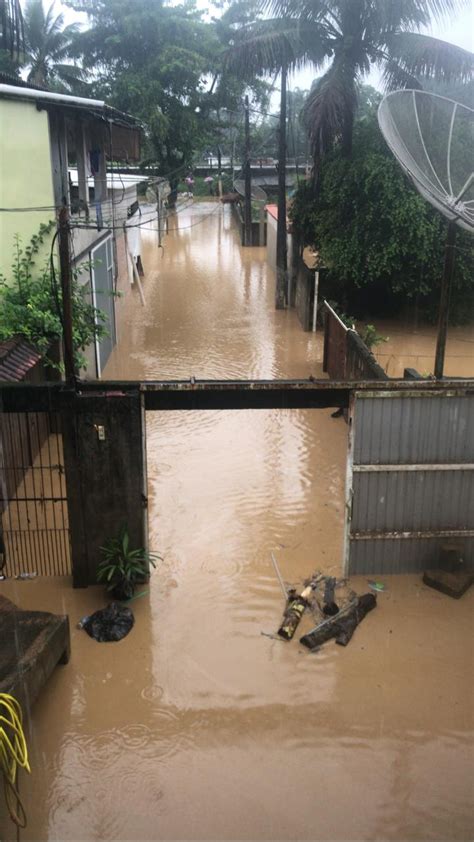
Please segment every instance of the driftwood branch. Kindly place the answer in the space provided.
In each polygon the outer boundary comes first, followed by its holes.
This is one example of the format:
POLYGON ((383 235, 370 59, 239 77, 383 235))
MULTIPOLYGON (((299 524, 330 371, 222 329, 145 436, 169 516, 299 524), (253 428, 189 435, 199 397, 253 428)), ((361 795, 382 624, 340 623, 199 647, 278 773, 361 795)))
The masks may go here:
POLYGON ((323 622, 313 630, 301 638, 300 642, 308 648, 312 650, 318 647, 331 638, 335 638, 336 642, 340 645, 346 646, 350 640, 357 626, 370 610, 371 611, 376 605, 376 598, 374 594, 369 593, 358 597, 355 603, 348 610, 344 612, 344 616, 337 615, 323 622))

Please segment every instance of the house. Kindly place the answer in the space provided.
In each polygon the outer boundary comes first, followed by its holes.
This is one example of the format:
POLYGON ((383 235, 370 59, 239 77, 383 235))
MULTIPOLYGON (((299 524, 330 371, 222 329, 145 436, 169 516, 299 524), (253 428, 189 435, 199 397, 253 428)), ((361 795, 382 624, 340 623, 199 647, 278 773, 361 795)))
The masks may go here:
MULTIPOLYGON (((133 258, 140 258, 140 240, 136 223, 139 218, 137 185, 147 177, 121 175, 112 169, 120 162, 137 162, 140 157, 140 125, 135 118, 109 106, 102 101, 57 93, 29 86, 19 80, 13 84, 6 83, 0 74, 0 272, 8 278, 15 247, 15 236, 19 235, 25 247, 42 224, 55 219, 59 208, 66 205, 69 210, 72 230, 71 247, 74 264, 91 264, 81 276, 81 281, 88 284, 94 304, 106 312, 109 336, 87 351, 87 378, 99 378, 116 340, 114 291, 129 278, 131 268, 125 228, 134 229, 133 258)), ((51 247, 51 240, 44 247, 39 259, 47 260, 51 247)))

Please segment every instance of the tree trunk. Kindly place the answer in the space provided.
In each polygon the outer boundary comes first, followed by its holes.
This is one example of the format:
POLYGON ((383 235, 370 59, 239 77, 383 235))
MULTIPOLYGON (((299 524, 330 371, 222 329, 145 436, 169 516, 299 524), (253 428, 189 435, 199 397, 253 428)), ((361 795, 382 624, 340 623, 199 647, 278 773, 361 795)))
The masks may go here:
POLYGON ((281 89, 279 135, 278 180, 278 209, 276 255, 276 290, 275 303, 276 309, 284 309, 287 304, 287 236, 286 213, 286 98, 287 66, 285 62, 281 69, 281 89))

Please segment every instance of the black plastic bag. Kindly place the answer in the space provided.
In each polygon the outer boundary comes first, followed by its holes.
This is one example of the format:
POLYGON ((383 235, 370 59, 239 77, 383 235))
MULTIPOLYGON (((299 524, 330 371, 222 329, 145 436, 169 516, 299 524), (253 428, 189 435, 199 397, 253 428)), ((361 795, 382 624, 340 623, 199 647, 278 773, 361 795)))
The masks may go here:
POLYGON ((130 631, 134 624, 134 616, 131 609, 116 602, 113 602, 106 607, 97 611, 93 614, 82 621, 81 625, 90 636, 99 642, 118 641, 125 637, 130 631))

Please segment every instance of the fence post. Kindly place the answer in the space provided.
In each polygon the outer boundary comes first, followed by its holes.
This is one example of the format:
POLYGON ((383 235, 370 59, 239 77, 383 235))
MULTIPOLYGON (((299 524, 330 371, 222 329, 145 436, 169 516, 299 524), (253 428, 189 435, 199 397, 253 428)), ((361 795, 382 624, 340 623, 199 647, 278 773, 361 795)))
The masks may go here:
POLYGON ((146 546, 146 455, 144 451, 144 424, 141 395, 136 391, 127 393, 102 394, 84 393, 71 396, 63 414, 64 448, 72 555, 73 587, 83 587, 96 582, 97 566, 100 560, 100 548, 109 537, 116 536, 124 525, 128 529, 131 548, 146 546))

